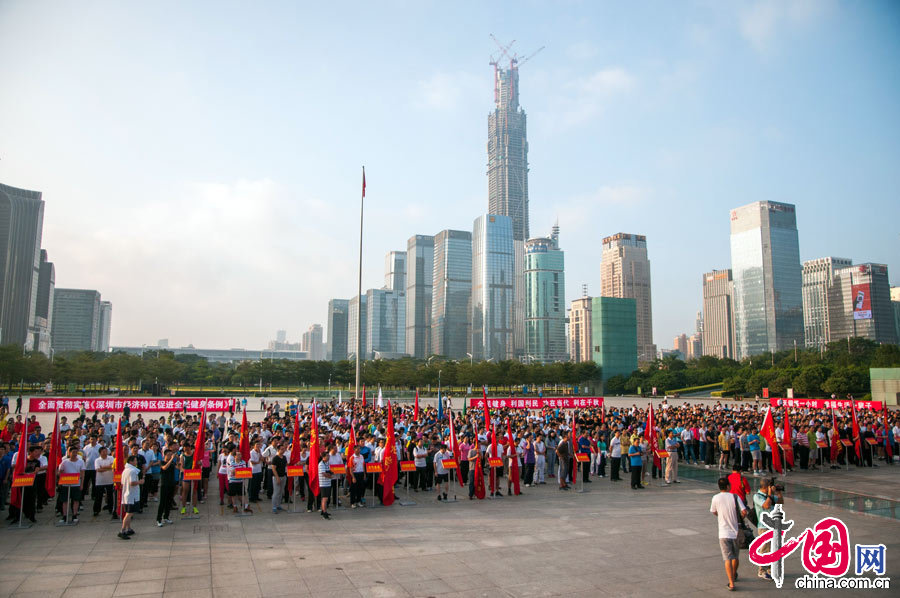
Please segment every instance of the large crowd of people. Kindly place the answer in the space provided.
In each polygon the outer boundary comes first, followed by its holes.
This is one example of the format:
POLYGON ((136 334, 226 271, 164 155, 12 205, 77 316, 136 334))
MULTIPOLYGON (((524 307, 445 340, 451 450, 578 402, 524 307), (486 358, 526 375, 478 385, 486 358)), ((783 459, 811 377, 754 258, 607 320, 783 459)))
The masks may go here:
MULTIPOLYGON (((199 513, 200 505, 218 506, 239 515, 263 511, 304 510, 330 518, 329 505, 356 508, 384 497, 381 474, 367 472, 367 464, 383 462, 388 436, 388 409, 369 402, 330 400, 316 403, 318 462, 311 463, 312 408, 309 403, 271 401, 247 423, 237 400, 237 411, 213 413, 84 413, 58 416, 60 447, 54 451, 50 430, 43 429, 34 417, 0 413, 0 507, 9 503, 8 521, 35 520, 40 512, 54 511, 63 523, 77 522, 80 516, 121 518, 120 539, 131 539, 133 516, 147 512, 159 527, 172 523, 176 513, 186 517, 199 513), (35 474, 34 484, 20 489, 10 489, 19 454, 25 454, 24 474, 35 474), (78 474, 63 486, 47 482, 63 474, 78 474), (200 480, 185 480, 185 471, 200 471, 200 480), (289 466, 302 466, 304 476, 289 475, 289 466), (117 467, 114 459, 118 441, 124 463, 117 467), (239 475, 249 469, 249 480, 239 475)), ((398 493, 408 492, 418 500, 452 500, 454 484, 465 499, 513 497, 537 485, 556 484, 561 492, 578 483, 619 482, 629 472, 632 489, 643 490, 657 477, 660 485, 679 483, 679 463, 762 476, 773 474, 773 451, 780 451, 787 467, 798 470, 891 464, 899 449, 900 419, 897 411, 857 411, 858 438, 850 410, 772 407, 774 428, 779 446, 772 446, 760 432, 768 408, 748 403, 683 404, 675 406, 655 399, 653 410, 654 431, 647 433, 648 406, 571 409, 449 409, 450 401, 440 409, 393 404, 393 416, 398 493), (651 448, 663 451, 667 459, 658 459, 651 448)))

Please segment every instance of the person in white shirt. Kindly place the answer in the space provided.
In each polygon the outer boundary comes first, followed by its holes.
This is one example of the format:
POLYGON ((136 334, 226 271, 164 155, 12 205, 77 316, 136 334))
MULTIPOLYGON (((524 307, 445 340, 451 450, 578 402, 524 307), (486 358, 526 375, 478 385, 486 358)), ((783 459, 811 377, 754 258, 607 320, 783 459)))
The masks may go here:
POLYGON ((121 502, 124 513, 121 530, 118 536, 120 539, 127 540, 135 533, 130 524, 133 514, 139 510, 140 506, 139 502, 140 498, 140 486, 143 482, 139 477, 138 460, 137 455, 129 455, 122 473, 121 492, 122 497, 121 502))
MULTIPOLYGON (((340 506, 340 503, 338 495, 339 486, 343 480, 343 476, 339 474, 335 474, 331 486, 331 505, 340 506)), ((338 451, 337 447, 332 446, 328 452, 328 461, 329 467, 336 466, 340 466, 344 464, 342 452, 338 451)))
POLYGON ((534 444, 535 458, 535 484, 545 484, 546 458, 546 446, 543 440, 543 434, 539 433, 534 444))
POLYGON ((424 440, 419 438, 413 450, 414 463, 416 470, 416 482, 413 484, 415 493, 420 489, 424 491, 427 489, 426 470, 427 472, 427 456, 428 452, 424 446, 424 440))
POLYGON ((69 512, 67 507, 70 501, 72 504, 72 523, 78 523, 78 519, 77 515, 82 497, 81 487, 84 468, 84 461, 78 454, 78 449, 74 446, 70 446, 67 452, 67 457, 61 461, 58 470, 58 474, 77 474, 78 478, 74 483, 70 483, 60 487, 60 490, 65 490, 65 501, 62 506, 62 519, 59 523, 65 523, 69 512))
POLYGON ((255 440, 251 446, 250 457, 249 461, 252 475, 249 486, 249 501, 252 503, 259 503, 259 495, 263 479, 263 458, 261 452, 261 441, 255 440))
POLYGON ((90 490, 92 498, 93 496, 93 486, 96 486, 95 460, 99 455, 99 447, 97 435, 91 435, 88 445, 84 445, 83 452, 83 459, 85 463, 84 479, 82 487, 82 494, 86 496, 90 490))
POLYGON ((718 538, 725 566, 729 590, 734 590, 738 570, 740 545, 737 538, 740 531, 740 523, 747 514, 748 510, 740 497, 729 492, 729 480, 725 477, 720 477, 718 481, 719 493, 712 498, 710 512, 718 518, 718 538), (740 510, 740 518, 737 514, 740 510))
POLYGON ((109 455, 108 447, 102 446, 99 449, 99 456, 95 459, 94 464, 96 474, 93 499, 93 517, 98 516, 101 510, 104 499, 106 496, 106 508, 113 518, 116 518, 115 495, 115 490, 113 482, 113 470, 114 458, 109 455))
POLYGON ((436 478, 435 483, 435 487, 437 494, 437 500, 441 501, 443 495, 443 500, 447 501, 449 488, 449 471, 444 466, 444 459, 452 460, 453 456, 447 448, 446 444, 441 444, 438 452, 434 456, 433 460, 436 478), (440 488, 443 483, 443 494, 440 488))

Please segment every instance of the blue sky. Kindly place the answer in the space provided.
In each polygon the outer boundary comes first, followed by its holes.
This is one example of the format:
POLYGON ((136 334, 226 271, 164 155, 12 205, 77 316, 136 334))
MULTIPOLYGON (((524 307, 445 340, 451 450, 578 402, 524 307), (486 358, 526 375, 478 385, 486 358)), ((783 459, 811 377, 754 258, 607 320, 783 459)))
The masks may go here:
POLYGON ((765 1, 761 2, 351 2, 347 3, 237 2, 72 3, 8 0, 0 4, 0 182, 45 192, 44 244, 57 268, 57 286, 98 289, 114 306, 112 344, 142 344, 168 337, 174 345, 260 348, 281 327, 295 340, 310 324, 324 322, 327 299, 355 294, 360 165, 366 164, 368 184, 363 287, 381 287, 385 252, 404 248, 408 237, 449 228, 468 230, 487 204, 486 158, 487 116, 492 107, 491 32, 524 54, 546 45, 545 50, 521 68, 521 103, 529 116, 531 234, 544 234, 558 217, 567 258, 567 298, 580 297, 582 283, 599 292, 600 238, 619 231, 646 234, 652 263, 654 341, 671 348, 673 335, 693 329, 703 271, 729 267, 728 209, 760 199, 796 203, 802 259, 833 255, 888 264, 895 285, 900 269, 897 222, 900 215, 900 5, 894 2, 765 1))

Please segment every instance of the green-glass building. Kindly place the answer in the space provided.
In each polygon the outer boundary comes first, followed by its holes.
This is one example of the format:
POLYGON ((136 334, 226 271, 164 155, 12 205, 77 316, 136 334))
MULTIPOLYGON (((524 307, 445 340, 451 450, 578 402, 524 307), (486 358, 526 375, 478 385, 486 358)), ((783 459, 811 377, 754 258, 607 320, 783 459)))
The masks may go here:
POLYGON ((601 368, 602 380, 604 384, 612 377, 618 375, 628 376, 638 367, 637 356, 637 327, 636 300, 632 298, 594 297, 592 301, 592 329, 593 359, 601 368))
POLYGON ((524 270, 525 296, 525 328, 526 360, 544 363, 568 360, 566 340, 564 258, 564 253, 559 247, 559 227, 554 225, 551 237, 529 239, 525 245, 525 266, 524 270))

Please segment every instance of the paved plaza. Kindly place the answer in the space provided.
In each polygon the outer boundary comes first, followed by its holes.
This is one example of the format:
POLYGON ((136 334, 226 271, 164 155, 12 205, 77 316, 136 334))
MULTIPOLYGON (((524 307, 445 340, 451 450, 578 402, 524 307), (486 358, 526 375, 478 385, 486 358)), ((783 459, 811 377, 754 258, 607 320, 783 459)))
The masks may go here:
MULTIPOLYGON (((241 518, 220 514, 218 505, 202 505, 202 517, 157 529, 153 513, 136 516, 136 534, 130 542, 117 539, 118 525, 104 516, 92 521, 89 511, 77 527, 56 528, 46 510, 36 526, 24 531, 0 530, 0 596, 55 598, 139 596, 231 597, 328 595, 339 597, 438 596, 442 597, 724 595, 726 580, 717 539, 715 519, 708 511, 714 485, 685 477, 680 485, 634 491, 621 483, 595 478, 587 493, 560 492, 552 485, 524 489, 523 496, 470 502, 457 484, 458 503, 438 504, 432 494, 411 494, 417 505, 353 510, 337 509, 329 522, 312 512, 271 514, 265 502, 253 516, 241 518)), ((789 499, 784 509, 800 530, 828 515, 840 517, 849 525, 851 543, 886 544, 888 577, 900 556, 900 521, 789 499)), ((761 595, 802 594, 792 583, 802 572, 799 551, 787 560, 784 589, 758 578, 743 551, 737 591, 761 595)), ((883 467, 856 473, 897 500, 900 469, 883 467)), ((876 590, 841 591, 841 595, 870 595, 876 590)), ((879 590, 885 595, 896 595, 896 590, 879 590)))

